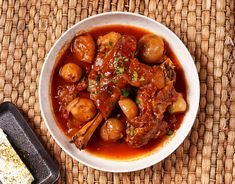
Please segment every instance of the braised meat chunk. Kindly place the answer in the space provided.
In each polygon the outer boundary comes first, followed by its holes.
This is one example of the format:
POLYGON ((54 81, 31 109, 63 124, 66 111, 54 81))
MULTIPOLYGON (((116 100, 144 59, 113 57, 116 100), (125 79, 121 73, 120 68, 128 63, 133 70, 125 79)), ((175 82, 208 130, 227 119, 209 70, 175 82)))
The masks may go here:
POLYGON ((120 91, 121 88, 126 86, 125 75, 127 71, 130 61, 134 57, 136 49, 136 40, 133 36, 122 35, 116 43, 112 50, 104 55, 99 55, 96 59, 94 67, 90 73, 88 78, 89 82, 88 90, 91 94, 91 98, 95 101, 97 106, 101 113, 106 120, 107 118, 115 107, 120 97, 121 92, 120 91))
MULTIPOLYGON (((149 90, 151 88, 145 87, 147 88, 143 87, 140 92, 139 91, 140 98, 144 107, 142 110, 140 115, 128 121, 127 136, 126 140, 129 145, 133 147, 140 147, 146 144, 152 139, 165 134, 167 130, 168 126, 167 122, 163 121, 164 114, 168 106, 172 104, 174 101, 177 95, 177 93, 174 88, 172 83, 167 84, 165 87, 158 91, 156 87, 155 94, 154 92, 149 90), (142 95, 140 93, 142 93, 146 95, 142 95)), ((141 104, 140 107, 141 109, 141 104)))

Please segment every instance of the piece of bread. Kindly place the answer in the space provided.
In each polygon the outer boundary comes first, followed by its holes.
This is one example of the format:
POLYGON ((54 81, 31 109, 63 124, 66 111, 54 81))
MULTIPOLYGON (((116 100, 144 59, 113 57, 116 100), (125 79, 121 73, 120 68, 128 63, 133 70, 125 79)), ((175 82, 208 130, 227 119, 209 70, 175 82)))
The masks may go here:
POLYGON ((0 181, 4 184, 30 184, 32 183, 34 179, 32 175, 20 158, 8 140, 6 134, 2 131, 4 130, 0 129, 0 177, 0 181))

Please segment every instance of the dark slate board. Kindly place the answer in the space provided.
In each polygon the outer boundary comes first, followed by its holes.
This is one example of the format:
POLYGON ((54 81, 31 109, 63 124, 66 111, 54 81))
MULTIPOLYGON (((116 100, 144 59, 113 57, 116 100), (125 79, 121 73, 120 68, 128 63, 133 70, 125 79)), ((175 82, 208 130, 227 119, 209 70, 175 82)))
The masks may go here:
POLYGON ((34 180, 33 184, 51 184, 57 181, 59 177, 59 169, 53 161, 49 154, 46 151, 20 112, 16 107, 16 106, 9 102, 5 102, 0 105, 0 127, 4 132, 12 145, 32 174, 35 180, 34 180))

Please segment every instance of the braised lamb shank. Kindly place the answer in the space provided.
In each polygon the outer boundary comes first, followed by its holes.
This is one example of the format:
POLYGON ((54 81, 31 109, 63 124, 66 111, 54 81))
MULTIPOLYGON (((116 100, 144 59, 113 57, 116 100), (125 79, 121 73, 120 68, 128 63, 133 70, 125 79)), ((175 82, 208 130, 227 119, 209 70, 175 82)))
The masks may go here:
POLYGON ((111 32, 98 40, 98 52, 95 61, 94 66, 88 76, 88 87, 87 89, 90 93, 90 97, 95 103, 100 113, 98 117, 99 122, 92 126, 93 122, 89 122, 86 127, 81 129, 74 137, 75 144, 80 149, 85 147, 91 136, 102 120, 101 116, 106 120, 114 109, 118 101, 123 98, 121 91, 122 88, 128 88, 128 86, 133 86, 137 88, 137 96, 139 112, 138 116, 127 120, 125 141, 132 147, 140 147, 147 144, 150 140, 167 133, 168 124, 164 118, 164 114, 167 109, 176 99, 179 94, 176 91, 173 84, 176 79, 175 67, 172 61, 168 57, 164 57, 162 64, 152 66, 139 62, 136 57, 137 47, 137 42, 135 37, 127 35, 121 35, 118 33, 111 32), (90 134, 83 142, 85 134, 90 134))

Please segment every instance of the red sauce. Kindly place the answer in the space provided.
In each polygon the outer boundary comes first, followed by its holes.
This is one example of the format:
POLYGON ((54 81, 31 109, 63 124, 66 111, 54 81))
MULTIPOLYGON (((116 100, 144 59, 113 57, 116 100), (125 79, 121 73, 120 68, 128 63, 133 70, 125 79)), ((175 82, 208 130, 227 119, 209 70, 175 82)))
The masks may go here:
MULTIPOLYGON (((88 144, 86 151, 99 156, 108 158, 117 159, 133 159, 151 153, 153 150, 162 145, 162 144, 168 137, 167 135, 158 139, 152 140, 146 145, 140 148, 133 148, 128 146, 125 141, 110 143, 105 142, 100 138, 99 133, 99 127, 95 133, 92 137, 88 144)), ((79 65, 84 71, 88 71, 91 69, 91 65, 82 62, 78 62, 72 54, 69 46, 58 58, 57 64, 54 70, 53 77, 52 75, 51 96, 52 106, 54 110, 55 117, 58 124, 64 134, 71 138, 71 135, 75 132, 68 132, 67 120, 63 118, 58 110, 59 105, 58 101, 55 97, 57 96, 58 92, 58 87, 67 84, 59 75, 60 69, 63 65, 69 62, 75 63, 79 65)), ((143 29, 130 26, 118 25, 112 25, 108 26, 98 27, 89 31, 95 40, 100 36, 112 31, 118 32, 122 34, 132 35, 136 37, 137 41, 141 36, 151 32, 143 29)), ((186 91, 187 87, 185 78, 184 73, 177 58, 174 53, 170 48, 168 44, 165 42, 168 57, 173 61, 176 66, 177 79, 175 84, 175 88, 177 92, 181 92, 186 99, 186 91)), ((184 113, 176 115, 177 122, 172 125, 171 130, 177 130, 180 126, 185 114, 184 113)), ((89 93, 83 92, 76 95, 84 97, 89 97, 89 93)))

